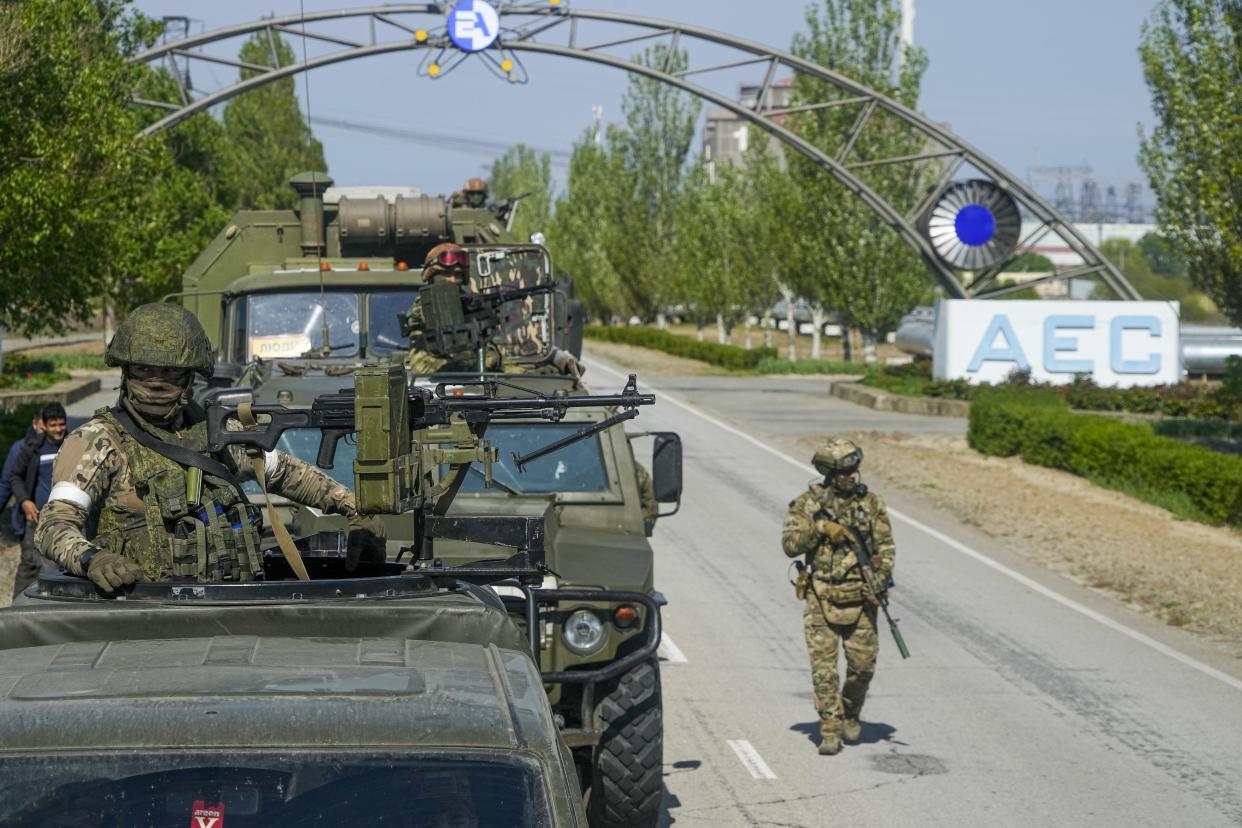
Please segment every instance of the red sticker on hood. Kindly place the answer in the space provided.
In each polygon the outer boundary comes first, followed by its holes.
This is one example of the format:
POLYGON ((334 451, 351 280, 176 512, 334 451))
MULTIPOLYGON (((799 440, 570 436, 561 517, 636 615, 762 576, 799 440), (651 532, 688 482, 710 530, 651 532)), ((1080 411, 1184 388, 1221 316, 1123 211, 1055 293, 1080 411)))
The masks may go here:
POLYGON ((209 804, 202 800, 196 800, 193 804, 193 809, 188 828, 223 828, 224 807, 223 803, 209 804))

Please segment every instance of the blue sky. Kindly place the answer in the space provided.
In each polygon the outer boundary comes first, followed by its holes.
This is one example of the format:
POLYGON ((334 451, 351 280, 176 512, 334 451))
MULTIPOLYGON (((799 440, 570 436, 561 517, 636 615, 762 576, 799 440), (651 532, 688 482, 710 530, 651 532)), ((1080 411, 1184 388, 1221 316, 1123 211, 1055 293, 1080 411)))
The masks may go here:
MULTIPOLYGON (((918 0, 914 42, 927 49, 930 58, 920 108, 1025 180, 1032 165, 1089 164, 1103 185, 1144 180, 1136 162, 1139 124, 1150 127, 1152 115, 1137 53, 1141 25, 1155 4, 1150 0, 918 0)), ((518 87, 495 79, 474 61, 435 82, 416 76, 418 56, 408 53, 338 64, 309 74, 312 115, 395 129, 442 133, 460 131, 488 144, 523 143, 565 151, 592 121, 592 105, 603 106, 605 120, 617 119, 626 76, 618 71, 571 61, 536 57, 525 61, 532 82, 518 87)), ((433 192, 449 192, 490 165, 492 152, 454 147, 451 142, 415 143, 322 126, 315 129, 325 146, 331 174, 340 184, 411 184, 433 192)), ((785 49, 802 24, 805 0, 767 0, 763 4, 707 0, 574 0, 574 6, 676 20, 735 34, 785 49)), ((172 0, 137 0, 136 6, 149 15, 188 15, 194 33, 272 15, 298 14, 299 0, 176 2, 172 0)), ((735 94, 739 82, 759 80, 759 71, 752 68, 715 75, 712 85, 735 94)), ((199 70, 198 86, 227 81, 233 70, 220 66, 199 70)), ((365 5, 344 0, 303 0, 306 12, 365 5)), ((319 31, 365 40, 366 30, 342 24, 317 26, 319 31)), ((1041 190, 1050 193, 1053 184, 1044 181, 1041 190)), ((241 44, 236 40, 222 55, 241 44)))

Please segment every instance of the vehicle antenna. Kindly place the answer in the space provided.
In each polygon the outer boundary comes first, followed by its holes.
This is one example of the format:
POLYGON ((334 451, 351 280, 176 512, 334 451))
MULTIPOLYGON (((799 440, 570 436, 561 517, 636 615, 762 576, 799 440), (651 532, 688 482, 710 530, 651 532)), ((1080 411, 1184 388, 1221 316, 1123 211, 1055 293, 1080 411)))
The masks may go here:
MULTIPOLYGON (((330 332, 326 301, 323 262, 323 244, 317 244, 316 249, 319 278, 321 315, 321 357, 325 358, 331 355, 330 332)), ((303 76, 307 118, 308 125, 312 120, 312 110, 309 77, 309 65, 305 18, 304 0, 299 0, 303 57, 303 76)), ((312 197, 319 198, 317 170, 311 170, 312 197)), ((322 220, 318 232, 323 233, 322 220)))

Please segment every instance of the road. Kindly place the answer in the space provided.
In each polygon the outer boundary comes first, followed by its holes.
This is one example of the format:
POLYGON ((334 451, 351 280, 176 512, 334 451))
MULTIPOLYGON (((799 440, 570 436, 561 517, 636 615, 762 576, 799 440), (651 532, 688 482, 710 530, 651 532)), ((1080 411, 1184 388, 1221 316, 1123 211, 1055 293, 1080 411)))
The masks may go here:
MULTIPOLYGON (((822 826, 846 821, 858 825, 1242 825, 1242 673, 1198 641, 1017 557, 986 536, 869 476, 892 508, 898 552, 894 605, 914 657, 903 662, 883 630, 880 663, 864 714, 863 742, 834 757, 820 757, 799 604, 793 597, 779 543, 782 513, 815 474, 793 442, 799 436, 863 429, 963 432, 964 421, 873 412, 830 398, 822 381, 693 377, 639 383, 661 396, 642 416, 642 428, 677 430, 685 444, 685 494, 681 514, 660 522, 656 532, 657 585, 667 596, 663 677, 666 723, 664 824, 822 826)), ((588 358, 597 390, 619 383, 618 367, 588 358)))

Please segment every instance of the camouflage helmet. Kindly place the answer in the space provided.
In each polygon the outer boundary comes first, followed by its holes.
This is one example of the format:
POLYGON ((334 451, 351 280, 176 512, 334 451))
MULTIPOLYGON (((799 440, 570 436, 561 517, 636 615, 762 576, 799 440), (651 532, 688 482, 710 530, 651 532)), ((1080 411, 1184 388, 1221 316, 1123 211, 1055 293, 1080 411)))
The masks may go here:
POLYGON ((831 476, 839 474, 850 474, 857 470, 863 458, 863 452, 856 444, 846 438, 835 437, 827 440, 817 448, 812 458, 812 464, 820 473, 826 476, 831 476))
POLYGON ((110 366, 144 365, 191 369, 208 378, 214 373, 215 354, 207 335, 197 318, 182 306, 168 303, 151 303, 135 308, 119 325, 106 350, 105 361, 110 366))
POLYGON ((459 245, 449 242, 445 242, 435 246, 426 254, 423 267, 423 281, 429 281, 435 275, 439 273, 467 273, 469 269, 469 253, 459 245), (455 258, 460 260, 455 263, 455 258))
POLYGON ((487 182, 479 177, 471 177, 466 183, 463 189, 464 193, 477 192, 481 192, 486 193, 488 188, 487 182))

